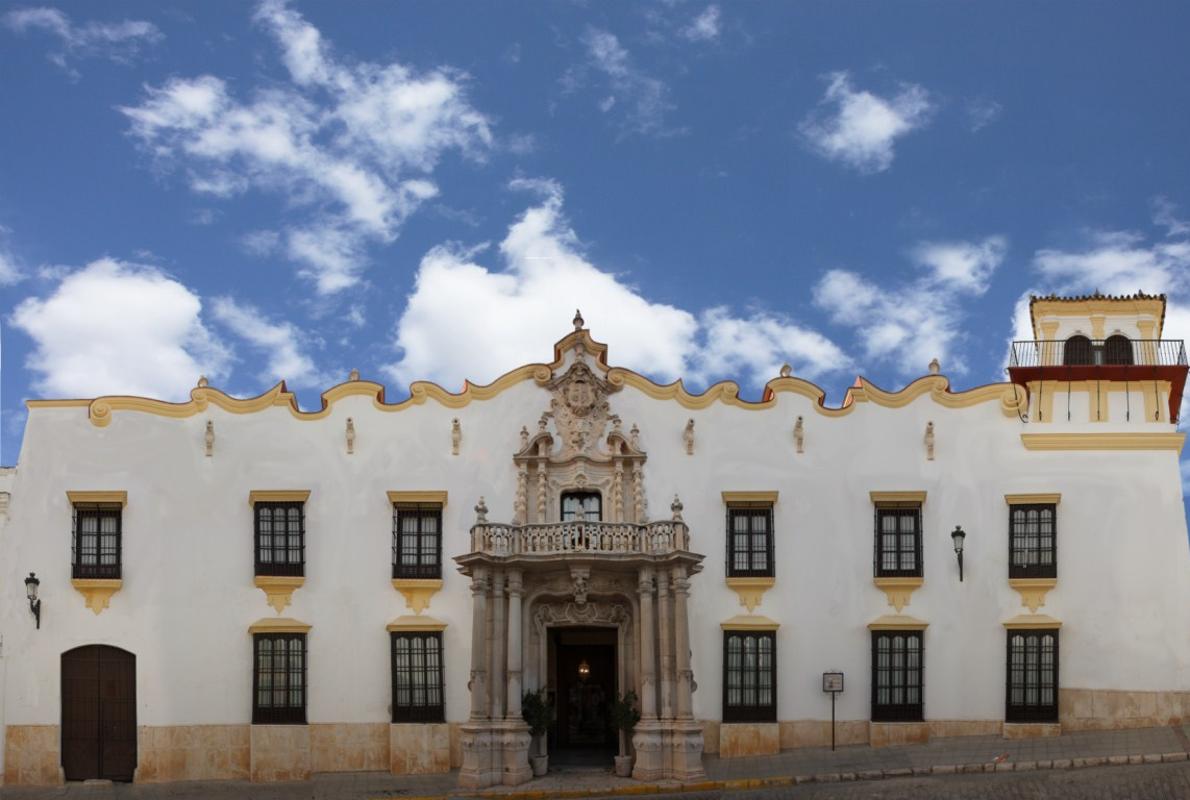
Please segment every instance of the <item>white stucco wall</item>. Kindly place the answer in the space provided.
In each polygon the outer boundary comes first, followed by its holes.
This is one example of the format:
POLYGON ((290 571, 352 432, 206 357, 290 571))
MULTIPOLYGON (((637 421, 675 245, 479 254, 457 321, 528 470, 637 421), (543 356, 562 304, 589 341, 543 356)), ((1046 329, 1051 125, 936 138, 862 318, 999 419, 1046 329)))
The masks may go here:
MULTIPOLYGON (((320 421, 297 420, 283 406, 241 415, 214 407, 184 420, 119 410, 106 428, 91 424, 85 408, 33 408, 29 415, 7 523, 0 533, 2 579, 10 600, 0 605, 5 677, 2 723, 55 725, 59 720, 59 655, 78 645, 107 642, 137 654, 139 725, 245 723, 251 718, 251 622, 275 614, 253 583, 251 490, 306 489, 306 582, 283 615, 309 623, 310 722, 387 722, 391 682, 386 623, 408 612, 391 579, 391 490, 445 489, 443 587, 428 612, 445 623, 447 719, 467 718, 471 606, 468 584, 449 559, 467 551, 475 501, 483 494, 493 522, 512 519, 518 432, 548 408, 549 392, 528 381, 455 410, 431 400, 395 413, 377 410, 365 396, 344 398, 320 421), (125 490, 123 586, 102 614, 94 615, 70 584, 70 511, 67 490, 125 490), (42 629, 35 632, 20 582, 30 570, 41 577, 42 629), (344 426, 350 415, 357 433, 354 456, 345 453, 344 426), (203 456, 206 420, 215 422, 215 455, 203 456), (462 425, 461 453, 450 455, 451 419, 462 425)), ((1190 558, 1175 451, 1036 452, 1021 446, 1022 431, 1171 431, 1171 426, 1144 421, 1039 425, 1004 416, 996 399, 966 408, 944 408, 925 394, 901 409, 860 402, 844 417, 818 415, 809 399, 784 392, 770 409, 750 410, 719 403, 694 411, 627 386, 611 396, 612 411, 641 429, 650 517, 668 518, 671 498, 679 493, 704 570, 692 579, 691 618, 698 718, 720 718, 721 622, 744 611, 724 582, 724 490, 776 490, 776 582, 756 612, 779 621, 779 719, 829 718, 829 700, 820 692, 822 671, 845 670, 848 686, 837 707, 840 720, 869 718, 870 621, 892 610, 872 582, 873 490, 924 490, 924 583, 904 612, 925 620, 926 719, 997 719, 1003 716, 1005 637, 1002 621, 1024 611, 1008 582, 1007 493, 1058 492, 1058 583, 1042 611, 1062 620, 1060 684, 1079 688, 1190 690, 1190 558), (967 531, 965 580, 960 584, 949 534, 957 523, 967 531), (936 423, 936 459, 928 462, 922 440, 927 421, 936 423), (805 453, 796 455, 791 431, 797 415, 805 418, 805 453), (681 435, 688 417, 696 420, 695 455, 686 455, 681 435)))

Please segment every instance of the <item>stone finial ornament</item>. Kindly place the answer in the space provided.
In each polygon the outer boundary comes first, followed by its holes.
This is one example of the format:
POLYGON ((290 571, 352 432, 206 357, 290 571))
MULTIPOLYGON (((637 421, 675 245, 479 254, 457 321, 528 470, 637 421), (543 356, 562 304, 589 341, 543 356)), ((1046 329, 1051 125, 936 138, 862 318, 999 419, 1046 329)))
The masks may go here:
POLYGON ((585 323, 580 311, 577 308, 576 311, 575 316, 572 321, 574 328, 576 332, 582 330, 585 323))
POLYGON ((679 496, 675 494, 673 502, 671 503, 672 519, 675 521, 683 521, 682 513, 684 506, 680 500, 679 496))
POLYGON ((780 374, 780 377, 785 378, 790 377, 793 373, 793 369, 791 365, 786 363, 781 366, 779 374, 780 374))
POLYGON ((351 381, 360 381, 360 372, 357 368, 350 369, 348 380, 351 381))
POLYGON ((346 421, 346 430, 345 430, 347 454, 353 454, 356 435, 353 419, 354 418, 348 417, 346 421))
POLYGON ((209 386, 209 381, 205 375, 200 375, 200 376, 197 382, 197 388, 205 388, 209 386))
POLYGON ((477 524, 487 523, 487 516, 488 510, 483 496, 481 496, 478 503, 474 508, 477 516, 476 521, 477 524))
POLYGON ((206 422, 204 439, 205 443, 205 455, 210 458, 213 454, 213 449, 215 438, 213 421, 209 420, 206 422))
POLYGON ((930 421, 927 424, 924 439, 927 455, 927 460, 934 460, 935 438, 934 422, 930 421))
POLYGON ((691 418, 688 420, 683 433, 683 442, 684 440, 687 455, 692 455, 694 451, 694 420, 691 418))
POLYGON ((936 357, 929 362, 928 369, 930 375, 936 375, 940 373, 941 366, 939 361, 936 357))
POLYGON ((519 435, 520 439, 520 447, 522 451, 528 446, 529 438, 529 432, 526 426, 522 426, 522 428, 519 435))
POLYGON ((548 420, 550 416, 549 412, 543 412, 541 416, 538 421, 538 428, 539 432, 545 432, 548 424, 548 420))
POLYGON ((460 422, 458 418, 454 418, 452 421, 451 437, 452 455, 458 455, 462 435, 460 422))
POLYGON ((640 432, 638 426, 634 423, 630 430, 630 444, 633 449, 639 451, 640 447, 640 438, 639 440, 640 432))
POLYGON ((796 419, 793 433, 794 433, 795 444, 797 453, 800 454, 804 452, 804 422, 803 417, 799 415, 796 419))

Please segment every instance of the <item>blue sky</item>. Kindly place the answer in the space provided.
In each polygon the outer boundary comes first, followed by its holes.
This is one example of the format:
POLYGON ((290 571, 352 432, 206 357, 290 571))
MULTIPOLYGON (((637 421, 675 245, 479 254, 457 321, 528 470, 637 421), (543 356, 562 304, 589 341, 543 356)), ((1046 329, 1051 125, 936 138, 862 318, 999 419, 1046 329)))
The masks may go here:
POLYGON ((1190 52, 1184 45, 1190 10, 1185 3, 960 4, 956 3, 284 3, 77 3, 0 5, 0 323, 3 327, 1 463, 15 462, 24 420, 23 399, 124 392, 183 399, 201 373, 231 393, 253 395, 284 377, 307 406, 355 366, 400 398, 418 377, 458 390, 465 376, 482 383, 521 363, 546 359, 578 307, 615 362, 666 381, 682 376, 694 389, 730 377, 751 397, 786 361, 838 401, 856 374, 898 389, 938 357, 957 388, 1002 380, 1006 342, 1022 329, 1027 292, 1164 291, 1172 297, 1165 335, 1184 338, 1190 329, 1190 52))

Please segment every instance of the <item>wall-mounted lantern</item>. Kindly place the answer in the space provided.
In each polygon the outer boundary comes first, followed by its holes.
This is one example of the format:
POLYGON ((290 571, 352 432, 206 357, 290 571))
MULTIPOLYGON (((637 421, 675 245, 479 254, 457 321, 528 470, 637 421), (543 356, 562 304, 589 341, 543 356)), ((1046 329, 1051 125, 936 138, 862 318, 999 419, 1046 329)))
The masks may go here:
POLYGON ((960 580, 961 583, 963 579, 963 559, 964 545, 966 534, 959 525, 955 529, 951 534, 958 563, 960 580))
POLYGON ((35 616, 37 630, 40 628, 40 623, 41 601, 38 597, 38 589, 40 581, 32 571, 25 580, 27 598, 29 602, 31 613, 35 616))

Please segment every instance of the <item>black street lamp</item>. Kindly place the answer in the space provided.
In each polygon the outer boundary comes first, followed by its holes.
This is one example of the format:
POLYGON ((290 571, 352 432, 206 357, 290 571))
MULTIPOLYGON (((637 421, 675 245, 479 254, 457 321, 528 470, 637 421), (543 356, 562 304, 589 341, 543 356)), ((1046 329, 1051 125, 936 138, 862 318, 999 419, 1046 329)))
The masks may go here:
POLYGON ((951 534, 959 568, 960 582, 963 580, 963 558, 964 544, 966 533, 962 530, 961 526, 957 526, 951 534))
POLYGON ((38 589, 40 581, 32 571, 25 580, 27 599, 28 599, 31 611, 35 617, 37 630, 40 628, 40 623, 41 601, 38 597, 38 589))

